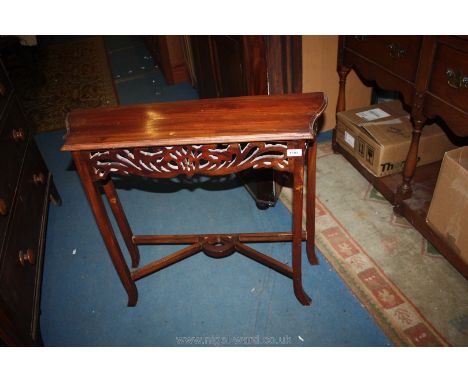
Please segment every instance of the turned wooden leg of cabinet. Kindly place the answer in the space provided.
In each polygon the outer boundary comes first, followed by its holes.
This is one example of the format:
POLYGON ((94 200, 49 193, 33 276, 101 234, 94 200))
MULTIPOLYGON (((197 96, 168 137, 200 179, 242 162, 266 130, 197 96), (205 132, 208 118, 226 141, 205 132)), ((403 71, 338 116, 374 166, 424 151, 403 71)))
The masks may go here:
MULTIPOLYGON (((346 99, 345 95, 346 85, 346 79, 350 71, 350 68, 345 66, 340 65, 338 69, 339 79, 339 90, 336 109, 336 113, 346 110, 346 99)), ((332 140, 332 147, 335 154, 337 150, 336 133, 336 126, 333 131, 332 140)))
POLYGON ((406 199, 410 198, 412 194, 411 181, 414 175, 418 159, 418 150, 421 133, 425 123, 425 120, 421 119, 416 119, 413 124, 412 138, 402 174, 402 183, 399 187, 395 196, 395 203, 394 212, 401 215, 401 202, 406 199))
POLYGON ((123 256, 115 234, 113 230, 99 191, 96 182, 92 180, 92 175, 86 163, 86 157, 87 153, 74 152, 72 155, 87 197, 98 226, 114 266, 123 285, 128 295, 128 306, 135 306, 137 302, 138 296, 137 288, 128 268, 123 256))
MULTIPOLYGON (((311 299, 304 291, 302 283, 302 273, 301 269, 302 265, 301 259, 302 247, 302 221, 303 199, 304 167, 304 156, 294 158, 293 207, 292 217, 293 215, 292 230, 293 239, 292 244, 292 253, 293 283, 294 292, 298 300, 304 305, 311 305, 311 299)), ((301 149, 305 149, 304 145, 301 149)))
POLYGON ((308 261, 312 265, 318 265, 318 260, 315 253, 315 206, 316 184, 316 159, 317 143, 315 139, 309 148, 307 154, 307 166, 306 211, 307 218, 306 222, 307 240, 306 244, 308 261))

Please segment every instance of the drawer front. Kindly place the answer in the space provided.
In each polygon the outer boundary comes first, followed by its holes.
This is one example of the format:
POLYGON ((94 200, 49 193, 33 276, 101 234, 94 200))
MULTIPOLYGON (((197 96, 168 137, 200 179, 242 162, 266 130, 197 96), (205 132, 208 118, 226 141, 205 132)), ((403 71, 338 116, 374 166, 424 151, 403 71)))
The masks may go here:
POLYGON ((429 87, 429 92, 442 99, 446 102, 468 113, 468 43, 465 51, 441 43, 437 45, 431 79, 429 87))
POLYGON ((393 73, 414 83, 419 61, 419 57, 422 40, 422 36, 347 36, 345 39, 345 47, 356 52, 370 60, 381 65, 393 73))
POLYGON ((28 150, 25 161, 25 166, 14 210, 12 216, 12 222, 7 237, 6 249, 2 257, 0 272, 0 292, 4 300, 13 312, 16 326, 24 333, 32 333, 32 328, 36 328, 36 319, 38 315, 37 304, 40 294, 40 285, 42 266, 42 240, 40 240, 47 187, 48 177, 47 169, 33 141, 28 150))
POLYGON ((12 88, 5 71, 1 63, 0 64, 0 119, 6 107, 8 99, 10 98, 10 95, 12 91, 12 88))
POLYGON ((12 102, 9 106, 5 117, 0 123, 0 241, 3 238, 12 207, 14 194, 19 180, 20 171, 22 164, 29 137, 28 128, 25 119, 16 102, 12 102))

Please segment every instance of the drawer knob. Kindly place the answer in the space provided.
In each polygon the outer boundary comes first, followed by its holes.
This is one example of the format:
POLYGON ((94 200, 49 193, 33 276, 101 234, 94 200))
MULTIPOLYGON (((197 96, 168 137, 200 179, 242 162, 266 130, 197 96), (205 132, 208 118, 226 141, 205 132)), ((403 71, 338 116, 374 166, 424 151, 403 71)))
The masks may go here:
POLYGON ((37 185, 41 185, 45 184, 45 177, 43 173, 39 173, 37 174, 33 174, 33 182, 37 185))
POLYGON ((32 249, 28 249, 25 251, 20 250, 18 254, 18 259, 22 266, 24 266, 28 263, 34 266, 36 258, 34 251, 32 249))
POLYGON ((388 45, 389 53, 390 57, 391 57, 394 59, 399 59, 404 58, 406 54, 406 50, 402 48, 401 47, 399 44, 395 43, 391 43, 388 45))
POLYGON ((5 96, 7 92, 7 90, 6 86, 2 83, 0 83, 0 96, 5 96))
POLYGON ((23 129, 21 128, 17 129, 13 129, 12 133, 12 137, 15 142, 20 142, 25 140, 26 136, 26 135, 23 129))
POLYGON ((6 216, 8 213, 8 208, 6 202, 3 198, 0 198, 0 215, 6 216))
POLYGON ((364 35, 355 35, 354 38, 355 40, 362 41, 366 41, 368 38, 368 36, 364 35))
POLYGON ((447 68, 446 73, 447 82, 449 86, 456 89, 463 88, 468 88, 468 76, 464 76, 460 69, 447 68))

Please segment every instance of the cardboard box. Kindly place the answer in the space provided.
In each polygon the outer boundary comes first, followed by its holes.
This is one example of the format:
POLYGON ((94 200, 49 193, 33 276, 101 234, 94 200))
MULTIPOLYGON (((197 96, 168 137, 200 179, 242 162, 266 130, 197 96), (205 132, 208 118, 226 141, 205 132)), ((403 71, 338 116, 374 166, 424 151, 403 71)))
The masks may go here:
MULTIPOLYGON (((338 144, 351 154, 370 172, 375 176, 380 177, 400 172, 402 171, 410 144, 412 135, 412 126, 408 113, 404 111, 399 101, 393 101, 337 113, 337 130, 336 135, 338 144)), ((420 140, 418 154, 418 166, 441 160, 445 152, 455 147, 450 141, 442 129, 436 123, 424 127, 420 140)))
POLYGON ((426 220, 428 224, 453 250, 464 262, 468 264, 468 146, 464 146, 446 153, 443 160, 426 220))

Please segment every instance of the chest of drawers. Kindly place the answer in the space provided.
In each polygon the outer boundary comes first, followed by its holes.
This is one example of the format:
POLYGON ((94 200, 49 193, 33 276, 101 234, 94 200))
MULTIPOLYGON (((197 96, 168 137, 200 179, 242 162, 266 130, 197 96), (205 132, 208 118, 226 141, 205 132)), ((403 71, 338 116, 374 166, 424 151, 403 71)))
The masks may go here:
POLYGON ((374 186, 387 199, 395 206, 395 212, 402 215, 456 267, 468 279, 468 266, 427 225, 426 218, 440 167, 440 162, 416 168, 419 140, 423 128, 429 122, 436 121, 443 126, 448 136, 458 145, 468 145, 468 38, 453 36, 342 36, 339 40, 338 72, 340 77, 340 85, 337 112, 346 110, 345 95, 346 77, 350 70, 354 69, 365 83, 377 85, 384 90, 398 91, 405 107, 410 110, 413 127, 412 139, 402 174, 398 174, 377 178, 363 169, 361 165, 337 145, 334 137, 333 148, 344 155, 374 186))
POLYGON ((0 343, 13 346, 38 345, 42 343, 39 329, 40 299, 45 232, 49 198, 60 204, 60 199, 53 183, 52 178, 32 137, 32 130, 24 114, 6 73, 0 62, 0 270, 0 343))

